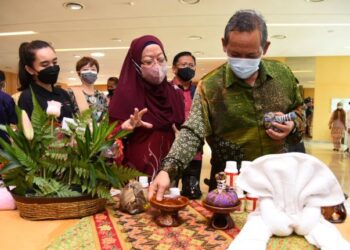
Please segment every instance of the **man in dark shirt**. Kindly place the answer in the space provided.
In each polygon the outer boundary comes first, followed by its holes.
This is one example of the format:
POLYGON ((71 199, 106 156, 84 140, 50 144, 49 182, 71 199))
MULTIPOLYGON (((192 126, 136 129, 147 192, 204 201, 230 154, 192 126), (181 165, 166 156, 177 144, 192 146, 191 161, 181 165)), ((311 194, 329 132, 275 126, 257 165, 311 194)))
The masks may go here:
MULTIPOLYGON (((3 89, 5 85, 5 75, 3 71, 0 71, 0 124, 3 125, 16 124, 17 122, 17 118, 15 110, 15 105, 14 101, 11 96, 4 92, 3 93, 3 89)), ((6 132, 2 130, 0 130, 0 137, 2 138, 9 143, 10 143, 10 141, 6 132)))

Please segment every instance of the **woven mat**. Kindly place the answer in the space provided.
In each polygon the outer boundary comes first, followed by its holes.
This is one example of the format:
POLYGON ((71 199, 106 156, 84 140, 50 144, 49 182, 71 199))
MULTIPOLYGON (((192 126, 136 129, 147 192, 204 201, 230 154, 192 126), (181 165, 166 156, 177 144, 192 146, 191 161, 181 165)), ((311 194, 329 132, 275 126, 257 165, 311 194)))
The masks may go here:
MULTIPOLYGON (((217 250, 226 249, 245 223, 247 215, 246 213, 237 214, 233 213, 232 216, 236 224, 235 228, 223 231, 210 228, 207 224, 208 219, 213 214, 202 207, 200 202, 196 201, 191 201, 190 206, 180 212, 180 216, 184 219, 184 223, 180 227, 165 228, 159 227, 153 222, 154 210, 150 210, 146 213, 135 215, 131 215, 116 211, 106 210, 105 212, 81 219, 78 224, 70 228, 47 247, 47 249, 84 249, 88 250, 103 249, 101 250, 112 249, 156 250, 181 249, 188 250, 213 249, 217 250)), ((268 244, 268 250, 312 250, 317 249, 312 246, 302 237, 295 235, 287 237, 275 237, 271 238, 268 244)))

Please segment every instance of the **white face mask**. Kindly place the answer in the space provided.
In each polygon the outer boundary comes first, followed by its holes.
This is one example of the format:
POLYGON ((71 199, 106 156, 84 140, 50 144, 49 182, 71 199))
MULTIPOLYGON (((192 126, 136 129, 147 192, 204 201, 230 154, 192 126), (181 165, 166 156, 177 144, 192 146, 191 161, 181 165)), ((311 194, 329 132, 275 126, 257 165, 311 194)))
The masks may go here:
POLYGON ((250 77, 252 75, 259 69, 259 65, 261 60, 261 57, 254 59, 242 58, 228 57, 228 62, 230 66, 231 69, 238 78, 242 79, 246 79, 250 77))

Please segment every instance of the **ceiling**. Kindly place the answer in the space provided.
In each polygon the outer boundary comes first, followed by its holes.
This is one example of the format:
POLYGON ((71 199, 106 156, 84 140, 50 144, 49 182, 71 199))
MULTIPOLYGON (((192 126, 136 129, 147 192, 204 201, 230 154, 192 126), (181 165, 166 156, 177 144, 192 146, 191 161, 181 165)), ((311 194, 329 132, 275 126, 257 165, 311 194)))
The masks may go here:
MULTIPOLYGON (((0 32, 29 31, 34 31, 38 34, 17 36, 0 36, 0 69, 16 73, 18 60, 18 49, 21 42, 39 39, 51 42, 56 50, 61 70, 59 81, 70 84, 76 84, 80 83, 74 70, 77 56, 88 56, 93 52, 103 52, 106 56, 97 58, 100 64, 99 84, 105 83, 107 78, 111 76, 118 76, 129 45, 134 38, 147 34, 152 34, 158 37, 164 44, 170 67, 174 55, 179 52, 185 50, 193 52, 198 59, 196 76, 197 80, 206 73, 225 61, 225 55, 222 50, 221 43, 224 28, 228 20, 237 9, 255 9, 262 13, 268 25, 269 37, 271 44, 266 56, 271 57, 287 57, 286 62, 293 70, 301 83, 306 86, 312 86, 314 80, 315 56, 350 55, 350 0, 325 0, 321 2, 311 2, 315 0, 202 0, 197 4, 184 4, 182 0, 134 0, 129 2, 125 0, 79 0, 73 1, 84 5, 84 9, 74 11, 63 8, 65 0, 36 0, 32 1, 14 0, 1 0, 0 32), (82 51, 74 50, 77 48, 101 48, 82 51), (273 38, 277 35, 284 35, 285 39, 273 38), (200 40, 191 39, 191 36, 201 36, 200 40), (74 49, 71 51, 62 51, 62 49, 74 49)), ((170 69, 168 77, 173 77, 170 69)))

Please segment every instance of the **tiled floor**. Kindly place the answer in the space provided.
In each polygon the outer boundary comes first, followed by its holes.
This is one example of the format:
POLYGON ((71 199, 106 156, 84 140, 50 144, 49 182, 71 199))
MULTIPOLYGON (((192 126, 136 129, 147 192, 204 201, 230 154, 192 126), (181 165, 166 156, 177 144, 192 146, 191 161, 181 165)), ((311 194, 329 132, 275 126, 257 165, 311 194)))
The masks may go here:
MULTIPOLYGON (((307 152, 308 153, 316 157, 328 165, 335 175, 340 183, 342 187, 344 192, 350 195, 350 153, 344 153, 343 151, 347 146, 343 145, 343 150, 338 152, 331 151, 333 147, 331 143, 321 143, 310 141, 305 141, 305 144, 307 152)), ((207 193, 208 189, 207 187, 203 182, 204 178, 208 178, 210 171, 210 149, 206 144, 204 148, 203 166, 201 176, 201 190, 207 193)))

